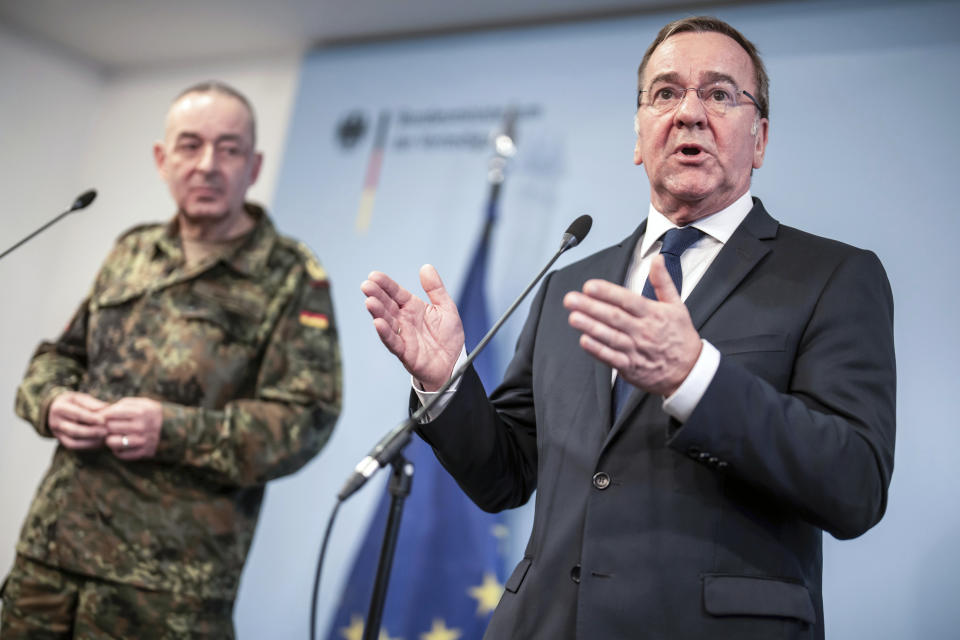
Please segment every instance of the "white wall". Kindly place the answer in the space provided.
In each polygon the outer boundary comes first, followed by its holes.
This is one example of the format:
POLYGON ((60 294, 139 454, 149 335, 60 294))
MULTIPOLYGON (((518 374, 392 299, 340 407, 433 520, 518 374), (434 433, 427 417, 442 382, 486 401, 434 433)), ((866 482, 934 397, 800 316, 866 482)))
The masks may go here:
POLYGON ((39 438, 31 427, 13 414, 15 392, 35 345, 58 334, 92 283, 93 276, 118 234, 136 223, 168 219, 174 212, 172 201, 154 169, 151 146, 163 134, 163 118, 170 101, 183 89, 196 82, 217 77, 237 87, 249 97, 258 115, 258 145, 265 155, 264 168, 249 197, 268 205, 272 202, 290 111, 295 96, 299 56, 225 62, 107 77, 96 68, 37 41, 28 39, 0 25, 0 190, 3 198, 0 252, 66 209, 77 195, 91 186, 100 193, 89 209, 70 215, 0 261, 0 468, 0 575, 5 575, 12 562, 22 520, 53 450, 53 441, 39 438))
MULTIPOLYGON (((80 172, 94 133, 105 84, 96 70, 0 28, 0 192, 3 198, 0 246, 3 250, 69 206, 73 198, 89 186, 80 172)), ((3 301, 0 316, 0 490, 0 572, 5 573, 12 563, 18 531, 32 496, 54 447, 51 441, 38 439, 33 429, 15 417, 12 411, 16 387, 38 339, 56 334, 65 324, 90 280, 97 258, 89 251, 70 242, 71 234, 84 223, 78 218, 61 223, 0 261, 0 295, 3 301)))

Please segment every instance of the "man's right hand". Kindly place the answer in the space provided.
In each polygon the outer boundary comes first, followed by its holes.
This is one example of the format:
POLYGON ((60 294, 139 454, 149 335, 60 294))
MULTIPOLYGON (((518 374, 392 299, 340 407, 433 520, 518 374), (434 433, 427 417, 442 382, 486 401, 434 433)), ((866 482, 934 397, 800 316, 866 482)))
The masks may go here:
POLYGON ((361 290, 367 297, 364 305, 373 318, 374 326, 381 340, 426 391, 435 391, 444 384, 451 374, 464 345, 464 331, 456 305, 446 291, 437 271, 430 265, 424 265, 420 270, 421 284, 430 301, 429 305, 402 287, 384 273, 374 270, 361 285, 361 290))
POLYGON ((108 432, 104 420, 98 412, 108 404, 85 393, 67 391, 56 396, 50 405, 47 419, 47 423, 52 433, 65 448, 78 450, 100 448, 108 432))

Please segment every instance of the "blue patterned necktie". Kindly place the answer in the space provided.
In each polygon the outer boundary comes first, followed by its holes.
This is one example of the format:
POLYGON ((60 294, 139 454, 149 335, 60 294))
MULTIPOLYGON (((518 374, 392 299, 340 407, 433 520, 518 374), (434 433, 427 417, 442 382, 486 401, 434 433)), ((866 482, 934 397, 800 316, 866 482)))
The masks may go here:
MULTIPOLYGON (((665 266, 678 292, 682 291, 682 272, 680 258, 683 252, 703 236, 703 232, 693 227, 672 228, 665 233, 660 253, 664 256, 665 266)), ((613 388, 613 419, 615 420, 624 406, 633 387, 624 381, 621 376, 617 374, 613 388)), ((655 300, 657 299, 652 285, 648 277, 642 291, 644 297, 655 300)))

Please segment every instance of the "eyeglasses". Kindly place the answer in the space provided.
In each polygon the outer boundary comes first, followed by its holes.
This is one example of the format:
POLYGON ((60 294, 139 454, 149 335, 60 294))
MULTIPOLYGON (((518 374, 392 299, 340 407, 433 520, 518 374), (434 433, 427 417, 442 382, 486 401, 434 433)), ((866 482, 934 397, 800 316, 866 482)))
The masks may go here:
POLYGON ((678 108, 686 95, 688 91, 695 91, 705 110, 712 115, 722 116, 726 114, 728 110, 741 106, 746 106, 752 103, 762 115, 763 111, 758 102, 748 91, 736 89, 733 85, 725 83, 717 83, 704 87, 695 87, 685 88, 663 83, 652 86, 649 90, 639 90, 637 98, 637 107, 645 106, 655 113, 660 114, 669 112, 678 108), (643 93, 649 94, 647 104, 642 103, 643 93), (741 95, 746 96, 750 102, 739 100, 741 95))

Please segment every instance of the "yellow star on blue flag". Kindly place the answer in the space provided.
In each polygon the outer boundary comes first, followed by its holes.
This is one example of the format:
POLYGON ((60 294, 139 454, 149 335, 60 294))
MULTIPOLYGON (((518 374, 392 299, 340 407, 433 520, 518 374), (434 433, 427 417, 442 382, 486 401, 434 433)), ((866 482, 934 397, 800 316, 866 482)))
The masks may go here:
POLYGON ((495 609, 503 593, 504 587, 493 573, 488 573, 483 575, 483 584, 471 587, 467 592, 478 602, 477 611, 477 615, 484 615, 492 613, 495 609))
MULTIPOLYGON (((349 626, 340 629, 340 635, 343 640, 363 640, 363 636, 365 628, 365 623, 363 617, 359 615, 352 615, 349 626)), ((401 638, 391 638, 385 629, 381 628, 378 638, 378 640, 404 640, 401 638)))
POLYGON ((449 629, 443 620, 437 619, 433 621, 432 629, 428 632, 420 635, 420 640, 460 640, 462 633, 457 629, 449 629))

